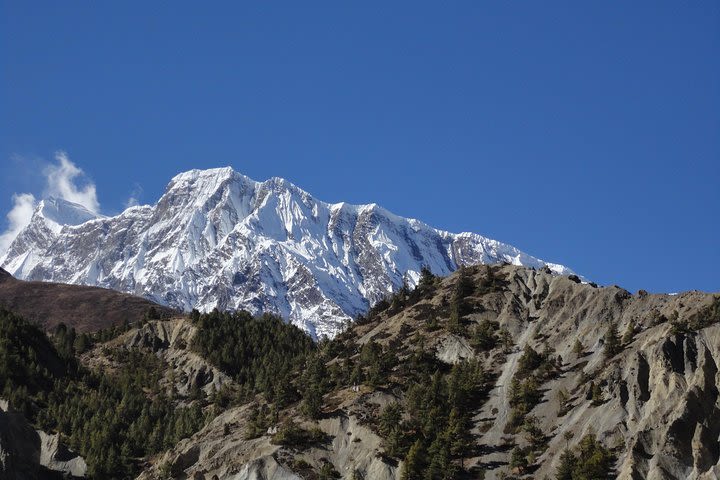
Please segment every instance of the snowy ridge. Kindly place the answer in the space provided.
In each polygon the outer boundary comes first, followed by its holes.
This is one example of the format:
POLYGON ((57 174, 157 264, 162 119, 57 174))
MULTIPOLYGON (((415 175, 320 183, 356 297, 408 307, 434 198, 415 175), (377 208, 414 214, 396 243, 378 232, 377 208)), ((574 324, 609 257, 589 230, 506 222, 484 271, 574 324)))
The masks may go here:
POLYGON ((258 183, 228 167, 184 172, 174 177, 155 206, 133 207, 114 217, 101 217, 69 202, 50 198, 39 205, 32 220, 11 245, 0 265, 18 278, 95 285, 136 294, 180 309, 247 309, 253 312, 270 311, 283 316, 316 337, 337 335, 346 322, 401 285, 404 275, 413 286, 424 264, 437 274, 446 275, 462 265, 503 262, 534 267, 546 266, 558 274, 573 273, 568 268, 534 258, 509 245, 471 233, 454 234, 432 228, 418 220, 401 218, 374 204, 365 205, 331 204, 321 202, 286 180, 277 177, 258 183))

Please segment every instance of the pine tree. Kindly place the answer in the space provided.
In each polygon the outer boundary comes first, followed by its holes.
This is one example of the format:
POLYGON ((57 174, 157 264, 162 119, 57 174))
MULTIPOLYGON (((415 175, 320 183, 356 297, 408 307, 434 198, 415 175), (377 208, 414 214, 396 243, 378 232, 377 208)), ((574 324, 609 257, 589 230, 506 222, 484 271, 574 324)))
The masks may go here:
POLYGON ((605 401, 602 390, 600 384, 596 384, 593 382, 591 382, 590 390, 592 403, 597 406, 601 404, 605 401))
POLYGON ((473 280, 467 267, 462 266, 458 272, 458 278, 454 288, 450 307, 450 317, 448 323, 448 329, 451 333, 460 334, 464 333, 464 329, 462 323, 462 318, 471 310, 470 305, 466 302, 466 297, 471 294, 474 288, 473 280))
POLYGON ((558 416, 563 416, 570 408, 570 397, 568 393, 565 389, 560 389, 557 394, 559 406, 558 416))
POLYGON ((476 349, 482 351, 490 350, 495 347, 498 342, 498 339, 496 333, 498 326, 496 322, 492 322, 488 320, 484 320, 476 326, 473 332, 471 340, 471 345, 476 349))
POLYGON ((562 453, 559 460, 559 464, 556 471, 556 480, 573 480, 573 472, 576 466, 577 459, 570 449, 566 448, 562 453))
POLYGON ((602 480, 607 478, 611 478, 612 468, 615 458, 596 438, 594 434, 587 434, 581 441, 578 447, 578 456, 577 463, 573 471, 573 480, 602 480))
POLYGON ((361 363, 356 363, 351 374, 350 379, 350 383, 354 385, 358 385, 362 383, 364 378, 362 367, 361 363))
POLYGON ((453 408, 450 413, 446 435, 449 440, 450 454, 457 458, 461 458, 461 466, 464 466, 464 458, 470 454, 473 441, 473 437, 471 432, 472 426, 472 422, 468 416, 460 412, 457 408, 453 408))
POLYGON ((397 428, 401 423, 403 411, 402 407, 398 402, 394 402, 387 405, 383 410, 380 416, 379 422, 380 432, 385 435, 389 434, 392 430, 397 428))
POLYGON ((635 325, 634 321, 631 320, 628 324, 628 325, 623 335, 622 340, 622 345, 626 345, 630 344, 633 340, 635 333, 635 325))
POLYGON ((538 419, 533 416, 527 416, 522 427, 527 436, 528 443, 529 443, 534 451, 544 450, 547 444, 547 440, 543 432, 540 427, 538 419))
POLYGON ((617 326, 613 321, 608 328, 606 333, 604 337, 604 355, 606 359, 610 359, 622 350, 620 339, 617 330, 617 326))
POLYGON ((450 315, 447 326, 448 332, 458 335, 460 335, 464 333, 459 306, 456 304, 452 304, 450 315))
POLYGON ((511 452, 510 467, 512 469, 517 469, 521 475, 524 473, 528 466, 527 456, 523 449, 519 447, 515 447, 511 452))
POLYGON ((383 447, 386 454, 390 457, 396 458, 400 458, 404 453, 403 448, 403 436, 400 429, 397 425, 396 427, 391 429, 387 435, 383 440, 383 447))
POLYGON ((421 269, 420 276, 418 283, 418 287, 424 288, 428 288, 433 286, 435 281, 435 277, 427 266, 424 265, 421 269))
POLYGON ((429 463, 425 473, 425 480, 431 480, 453 478, 449 475, 451 468, 451 463, 450 442, 446 435, 438 435, 428 449, 428 457, 429 463))
POLYGON ((409 450, 405 458, 401 476, 401 480, 421 480, 424 466, 424 461, 426 453, 421 440, 418 439, 409 450))
POLYGON ((454 296, 461 300, 473 293, 474 285, 470 270, 467 266, 461 266, 458 272, 458 279, 455 287, 454 296))
POLYGON ((543 360, 542 356, 530 346, 526 344, 524 348, 523 353, 518 362, 518 368, 517 373, 521 378, 526 376, 539 367, 543 360))
POLYGON ((291 382, 289 377, 285 377, 276 383, 273 394, 274 398, 274 402, 281 408, 286 406, 293 402, 297 398, 297 394, 291 382))
POLYGON ((322 395, 316 386, 312 386, 305 392, 301 409, 304 415, 311 419, 316 419, 320 418, 322 411, 322 395))

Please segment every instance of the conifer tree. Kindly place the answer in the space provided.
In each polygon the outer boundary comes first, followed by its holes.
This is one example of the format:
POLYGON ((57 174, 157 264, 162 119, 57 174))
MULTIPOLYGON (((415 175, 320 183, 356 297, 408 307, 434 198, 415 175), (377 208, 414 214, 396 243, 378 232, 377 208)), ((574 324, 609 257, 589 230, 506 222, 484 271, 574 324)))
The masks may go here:
POLYGON ((418 283, 418 287, 420 293, 424 294, 431 291, 434 287, 435 277, 427 266, 423 266, 421 269, 420 276, 418 283))
POLYGON ((322 401, 322 395, 319 389, 315 386, 310 386, 304 393, 302 407, 302 413, 310 419, 317 419, 321 417, 322 401))
POLYGON ((621 351, 621 344, 617 329, 616 323, 612 322, 608 328, 604 337, 604 355, 606 359, 612 358, 621 351))
POLYGON ((556 480, 573 480, 573 472, 576 466, 577 460, 575 456, 570 449, 566 448, 562 453, 559 460, 559 464, 556 471, 556 480))
POLYGON ((519 473, 522 474, 524 473, 528 466, 527 456, 523 449, 519 447, 515 447, 511 452, 510 467, 514 469, 518 469, 519 473))
POLYGON ((431 480, 453 478, 449 474, 451 470, 451 463, 450 442, 446 435, 438 435, 428 449, 428 457, 429 463, 425 473, 425 480, 431 480))
POLYGON ((473 437, 471 432, 472 426, 471 419, 456 408, 453 408, 450 413, 446 435, 449 441, 450 454, 455 457, 461 459, 461 466, 464 466, 464 459, 470 454, 473 441, 473 437))
POLYGON ((622 340, 622 344, 625 345, 632 343, 635 333, 635 325, 634 321, 631 320, 628 324, 628 325, 623 335, 622 340))
POLYGON ((421 440, 418 438, 412 446, 405 458, 401 476, 401 480, 421 480, 426 453, 421 440))

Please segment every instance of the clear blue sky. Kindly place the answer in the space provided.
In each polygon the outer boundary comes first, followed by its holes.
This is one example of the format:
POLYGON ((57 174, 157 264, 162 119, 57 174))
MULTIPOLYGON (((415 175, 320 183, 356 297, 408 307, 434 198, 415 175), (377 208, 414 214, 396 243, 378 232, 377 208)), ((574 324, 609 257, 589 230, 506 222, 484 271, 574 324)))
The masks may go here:
POLYGON ((451 231, 474 231, 515 245, 533 255, 567 265, 596 282, 653 291, 720 290, 720 3, 711 0, 675 1, 546 2, 226 2, 52 2, 2 1, 0 16, 0 211, 9 211, 13 192, 43 193, 39 166, 61 148, 92 178, 104 213, 117 213, 136 186, 142 187, 142 203, 154 203, 173 174, 187 169, 229 165, 257 180, 282 175, 324 201, 376 202, 391 210, 451 231))

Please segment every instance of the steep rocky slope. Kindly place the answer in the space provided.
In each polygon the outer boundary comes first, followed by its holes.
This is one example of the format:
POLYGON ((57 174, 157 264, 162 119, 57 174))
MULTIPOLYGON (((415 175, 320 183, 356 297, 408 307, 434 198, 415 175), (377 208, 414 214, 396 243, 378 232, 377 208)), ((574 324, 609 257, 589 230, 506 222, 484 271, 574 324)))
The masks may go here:
POLYGON ((0 478, 7 480, 58 480, 64 478, 84 477, 87 468, 83 458, 65 448, 59 441, 59 435, 50 435, 40 430, 35 430, 20 413, 8 412, 6 402, 0 400, 0 478))
POLYGON ((48 282, 17 280, 4 270, 0 268, 0 306, 17 313, 45 329, 50 330, 62 322, 81 332, 88 332, 125 323, 133 323, 143 319, 152 307, 159 316, 168 316, 174 314, 173 310, 142 298, 108 289, 48 282))
MULTIPOLYGON (((166 417, 156 415, 146 428, 137 417, 113 419, 125 443, 123 458, 135 466, 112 469, 113 463, 103 456, 113 437, 102 437, 88 462, 88 471, 102 471, 105 479, 137 472, 142 480, 176 478, 213 480, 363 478, 367 479, 528 478, 715 479, 720 473, 720 295, 692 291, 676 295, 632 294, 616 286, 600 288, 572 276, 558 276, 547 270, 504 265, 468 267, 444 279, 424 272, 415 289, 403 289, 378 305, 332 341, 295 349, 284 347, 286 341, 308 342, 307 336, 276 318, 214 313, 143 322, 110 339, 98 334, 78 359, 91 376, 81 392, 100 396, 107 389, 112 406, 104 415, 131 406, 143 418, 162 405, 166 417), (135 385, 126 401, 117 386, 135 385), (132 433, 144 427, 145 436, 132 433), (569 476, 557 476, 564 467, 569 476), (102 379, 111 380, 96 390, 102 379)), ((41 421, 54 426, 53 412, 75 411, 82 397, 42 412, 43 395, 33 397, 41 421)), ((74 430, 86 431, 84 424, 64 421, 64 437, 87 449, 74 430)))
MULTIPOLYGON (((573 278, 509 265, 498 267, 476 267, 424 286, 422 294, 407 292, 378 307, 321 351, 333 385, 325 390, 318 420, 311 420, 301 402, 281 409, 264 434, 250 433, 258 421, 255 409, 265 401, 226 410, 203 429, 157 458, 141 478, 162 478, 169 473, 180 479, 314 478, 334 470, 345 478, 398 479, 413 452, 392 446, 397 442, 383 425, 383 411, 396 402, 405 407, 399 434, 411 440, 419 434, 414 430, 401 430, 412 423, 413 394, 412 365, 423 365, 453 373, 450 365, 481 364, 485 383, 468 408, 472 415, 468 445, 463 454, 448 454, 457 478, 555 478, 564 450, 579 452, 592 436, 608 461, 606 475, 626 479, 713 479, 720 475, 720 372, 720 297, 695 291, 676 295, 632 294, 618 287, 597 288, 573 278), (353 366, 362 365, 371 344, 392 357, 385 375, 373 380, 372 366, 357 384, 353 366), (290 425, 322 433, 298 444, 286 444, 275 432, 290 425), (463 297, 464 310, 460 318, 453 318, 459 281, 472 286, 463 297), (614 326, 619 336, 607 335, 614 326), (481 326, 493 326, 480 334, 481 326), (531 347, 537 356, 527 354, 531 347)), ((315 368, 305 364, 295 385, 300 392, 307 388, 307 370, 315 368)), ((419 390, 435 389, 436 376, 419 390)), ((425 453, 427 463, 439 453, 425 453)), ((454 377, 446 376, 448 387, 454 377)))
MULTIPOLYGON (((472 233, 454 234, 432 228, 419 221, 399 217, 376 205, 327 204, 279 177, 258 183, 228 168, 184 172, 173 178, 156 205, 130 208, 113 218, 98 216, 78 205, 54 198, 41 201, 30 222, 0 258, 0 265, 18 278, 99 286, 127 292, 182 310, 245 309, 254 313, 274 311, 316 337, 337 335, 347 321, 402 285, 404 278, 413 286, 423 265, 437 274, 448 275, 460 265, 504 262, 541 268, 545 263, 510 246, 472 233)), ((557 273, 571 273, 565 266, 548 264, 557 273)))
POLYGON ((99 344, 93 349, 81 355, 80 361, 91 370, 112 370, 119 362, 106 354, 118 349, 139 351, 153 354, 163 361, 166 368, 162 376, 162 382, 167 389, 182 397, 188 397, 194 389, 200 390, 207 394, 233 384, 232 379, 199 355, 189 349, 197 330, 187 318, 176 317, 165 321, 151 321, 129 331, 108 342, 99 344))

